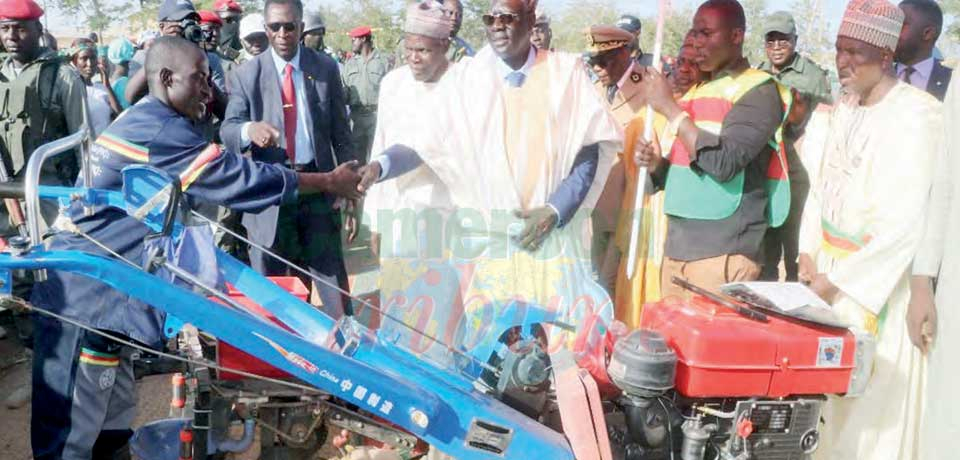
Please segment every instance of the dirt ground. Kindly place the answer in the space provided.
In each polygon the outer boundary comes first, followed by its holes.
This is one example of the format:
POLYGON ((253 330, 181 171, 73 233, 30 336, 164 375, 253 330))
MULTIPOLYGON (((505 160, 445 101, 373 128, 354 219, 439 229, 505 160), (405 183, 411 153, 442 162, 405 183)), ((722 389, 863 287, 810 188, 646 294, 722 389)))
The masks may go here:
MULTIPOLYGON (((2 457, 7 460, 28 460, 32 458, 30 447, 30 408, 28 404, 23 408, 11 410, 0 405, 0 449, 3 453, 2 457)), ((138 384, 139 397, 138 414, 134 427, 138 427, 148 422, 168 417, 170 390, 170 378, 167 374, 145 377, 138 384)), ((23 349, 15 338, 8 337, 0 341, 0 362, 4 368, 0 372, 0 400, 4 398, 18 387, 27 383, 30 375, 30 360, 24 356, 23 349)))
MULTIPOLYGON (((0 316, 0 323, 7 331, 7 337, 0 340, 0 453, 2 460, 32 460, 30 444, 30 404, 15 410, 7 409, 3 404, 3 400, 12 392, 29 382, 31 362, 29 356, 18 340, 8 312, 2 312, 0 316)), ((139 399, 137 417, 134 425, 134 429, 152 421, 168 418, 171 394, 170 375, 155 375, 142 378, 137 385, 139 399)), ((350 275, 352 292, 360 294, 368 294, 375 291, 377 274, 376 260, 368 250, 369 233, 364 226, 357 242, 345 250, 347 266, 350 275)), ((328 446, 317 454, 317 459, 330 458, 336 452, 328 446)))

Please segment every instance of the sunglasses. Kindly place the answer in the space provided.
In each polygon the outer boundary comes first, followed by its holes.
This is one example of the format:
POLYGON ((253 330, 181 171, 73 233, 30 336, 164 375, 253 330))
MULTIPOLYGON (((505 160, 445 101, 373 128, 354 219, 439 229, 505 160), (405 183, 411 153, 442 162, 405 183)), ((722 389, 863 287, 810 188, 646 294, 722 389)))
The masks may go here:
POLYGON ((605 68, 612 62, 615 55, 614 53, 607 52, 603 52, 595 56, 591 57, 587 60, 588 65, 593 66, 598 66, 602 68, 605 68))
POLYGON ((495 25, 498 20, 503 26, 510 26, 518 22, 519 18, 519 15, 514 13, 496 13, 492 14, 484 14, 482 17, 483 24, 487 27, 491 27, 495 25))
POLYGON ((282 29, 287 32, 294 32, 296 29, 296 24, 293 22, 285 22, 281 23, 277 22, 278 23, 272 23, 266 24, 266 27, 274 33, 278 32, 282 29))
POLYGON ((238 16, 228 16, 230 17, 222 18, 222 19, 224 23, 229 24, 237 23, 241 20, 238 16))

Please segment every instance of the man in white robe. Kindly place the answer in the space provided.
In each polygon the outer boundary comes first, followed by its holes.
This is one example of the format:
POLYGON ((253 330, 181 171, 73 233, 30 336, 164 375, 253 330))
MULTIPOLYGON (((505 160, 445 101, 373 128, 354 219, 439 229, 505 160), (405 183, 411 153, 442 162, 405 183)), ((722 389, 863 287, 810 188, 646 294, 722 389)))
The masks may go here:
POLYGON ((960 85, 950 85, 944 104, 944 125, 946 129, 946 153, 944 161, 938 164, 938 171, 929 216, 938 215, 942 218, 939 227, 936 221, 929 222, 925 247, 918 256, 918 264, 939 271, 936 295, 936 326, 927 332, 934 336, 932 345, 929 349, 926 400, 921 437, 922 458, 930 460, 946 460, 956 458, 956 442, 960 437, 960 398, 957 391, 957 384, 960 380, 960 363, 956 354, 960 347, 960 273, 960 247, 945 235, 957 235, 960 229, 960 183, 953 174, 960 169, 960 133, 956 129, 960 120, 960 85), (923 255, 928 255, 933 259, 925 259, 923 255))
POLYGON ((926 93, 896 80, 890 73, 894 51, 903 21, 903 14, 897 7, 884 0, 852 0, 848 6, 837 37, 837 70, 845 92, 831 115, 822 162, 804 212, 801 233, 801 278, 853 327, 876 335, 877 348, 873 371, 864 394, 857 398, 831 398, 825 411, 822 443, 816 457, 826 459, 890 460, 918 458, 920 420, 923 400, 925 359, 910 340, 905 321, 910 293, 911 265, 921 243, 934 171, 934 162, 943 146, 943 118, 938 102, 926 93))
MULTIPOLYGON (((391 71, 382 80, 376 129, 373 142, 373 152, 381 152, 395 144, 413 145, 419 130, 427 129, 423 122, 428 116, 424 102, 428 100, 445 74, 450 64, 445 55, 450 45, 450 35, 453 24, 440 3, 429 0, 414 3, 409 7, 404 25, 404 45, 405 65, 391 71)), ((446 187, 427 166, 423 165, 394 181, 387 181, 370 190, 366 204, 375 233, 391 237, 385 246, 386 255, 417 253, 416 247, 423 248, 412 218, 421 211, 447 211, 452 207, 446 187), (388 221, 381 222, 381 216, 388 221)))
MULTIPOLYGON (((472 59, 451 66, 429 103, 429 114, 414 145, 393 145, 365 169, 363 188, 375 181, 395 178, 425 162, 448 188, 455 211, 446 221, 444 236, 445 257, 458 271, 462 307, 466 313, 466 343, 485 340, 492 325, 508 307, 538 306, 557 313, 563 322, 576 324, 592 314, 611 319, 613 310, 606 292, 591 278, 590 251, 583 233, 614 156, 620 148, 621 130, 593 89, 581 59, 575 55, 537 50, 528 42, 535 16, 536 0, 495 0, 484 18, 489 44, 472 59)), ((553 342, 566 343, 569 335, 553 342)))
MULTIPOLYGON (((430 350, 443 354, 443 347, 419 336, 395 321, 400 320, 431 335, 449 339, 442 332, 452 316, 457 317, 458 312, 450 308, 457 289, 446 289, 429 282, 431 273, 448 273, 447 279, 455 278, 442 262, 443 222, 453 208, 446 186, 427 165, 421 165, 414 170, 394 180, 384 182, 369 190, 364 208, 373 232, 380 261, 380 307, 395 319, 380 318, 381 336, 391 340, 403 338, 405 347, 418 353, 430 350)), ((414 145, 418 131, 426 128, 425 121, 428 117, 426 102, 437 89, 450 64, 446 56, 453 27, 453 20, 438 2, 429 0, 413 3, 408 7, 404 25, 404 65, 388 73, 381 82, 376 129, 371 151, 380 152, 395 144, 414 145)))

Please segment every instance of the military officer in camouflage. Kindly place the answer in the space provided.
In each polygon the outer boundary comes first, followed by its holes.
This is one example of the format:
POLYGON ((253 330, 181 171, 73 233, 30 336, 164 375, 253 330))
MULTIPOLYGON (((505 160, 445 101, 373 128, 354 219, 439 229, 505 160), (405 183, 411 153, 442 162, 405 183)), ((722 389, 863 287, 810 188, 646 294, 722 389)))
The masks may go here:
POLYGON ((374 48, 371 27, 361 26, 350 31, 354 56, 344 65, 343 74, 347 105, 349 105, 354 144, 358 155, 365 163, 369 156, 377 119, 377 104, 381 81, 390 69, 390 64, 386 55, 374 48))
MULTIPOLYGON (((0 0, 0 42, 5 50, 0 67, 0 152, 7 177, 14 178, 22 174, 28 159, 35 149, 41 145, 78 131, 83 125, 86 93, 83 81, 75 69, 65 60, 61 60, 55 51, 40 45, 44 33, 39 19, 44 11, 32 0, 0 0)), ((79 171, 79 161, 75 155, 63 155, 45 163, 41 178, 44 183, 58 185, 72 185, 79 171)), ((20 407, 30 399, 31 387, 28 383, 5 396, 5 404, 10 408, 20 407)), ((21 340, 28 344, 32 341, 28 315, 15 315, 14 320, 21 340)), ((0 206, 0 237, 14 236, 19 232, 10 224, 9 213, 4 206, 0 206)), ((28 298, 32 281, 26 278, 16 278, 13 292, 20 298, 28 298)), ((57 205, 45 201, 41 210, 47 222, 52 222, 57 212, 57 205)))
POLYGON ((784 130, 784 140, 786 149, 791 193, 790 211, 787 220, 782 226, 768 229, 764 239, 763 264, 760 280, 779 280, 779 264, 782 258, 785 269, 785 280, 796 281, 798 274, 797 263, 800 217, 809 188, 809 177, 797 154, 795 143, 801 136, 808 116, 819 103, 832 104, 832 98, 826 71, 811 60, 796 51, 797 31, 793 16, 789 12, 780 11, 771 15, 764 26, 765 51, 768 58, 757 67, 772 74, 779 82, 791 88, 794 94, 794 102, 791 114, 791 121, 784 130))
POLYGON ((764 25, 765 48, 767 59, 757 67, 772 74, 781 83, 795 89, 801 94, 810 96, 810 108, 816 107, 818 103, 832 104, 831 90, 827 80, 827 72, 814 62, 796 51, 797 41, 797 30, 793 16, 787 12, 781 11, 773 14, 769 17, 764 25))
MULTIPOLYGON (((15 177, 21 173, 34 149, 41 145, 76 132, 82 126, 84 118, 85 86, 77 71, 66 61, 60 59, 56 52, 40 45, 43 29, 39 20, 44 11, 32 0, 0 0, 0 39, 8 53, 0 66, 0 152, 9 177, 15 177)), ((52 163, 44 171, 43 182, 58 185, 72 185, 80 168, 76 157, 68 155, 52 163)), ((0 219, 0 226, 6 226, 7 219, 0 219)))
MULTIPOLYGON (((625 128, 646 106, 646 99, 640 89, 641 67, 634 57, 632 44, 635 38, 629 31, 613 26, 594 25, 589 29, 588 38, 589 48, 585 54, 588 59, 588 64, 597 76, 595 87, 599 96, 605 101, 619 124, 625 128)), ((613 241, 625 188, 625 174, 623 165, 618 159, 612 167, 603 191, 593 213, 593 230, 592 259, 601 284, 612 294, 616 278, 616 272, 620 257, 613 241)))

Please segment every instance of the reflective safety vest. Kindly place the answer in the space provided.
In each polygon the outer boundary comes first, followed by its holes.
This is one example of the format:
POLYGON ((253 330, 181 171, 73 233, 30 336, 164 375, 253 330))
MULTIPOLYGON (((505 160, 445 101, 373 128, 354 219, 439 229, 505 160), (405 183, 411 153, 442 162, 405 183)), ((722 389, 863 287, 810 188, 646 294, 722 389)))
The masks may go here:
MULTIPOLYGON (((679 140, 674 143, 670 153, 670 167, 665 186, 665 213, 677 217, 706 220, 720 220, 731 216, 740 206, 744 184, 744 172, 740 171, 729 181, 721 182, 706 174, 690 169, 690 153, 679 140)), ((755 69, 748 69, 735 76, 730 75, 695 86, 682 97, 680 104, 699 129, 719 135, 725 117, 742 96, 758 86, 772 80, 772 75, 755 69)), ((767 170, 766 190, 768 195, 767 220, 771 226, 778 227, 786 220, 790 206, 790 190, 787 172, 786 152, 783 140, 783 130, 792 102, 792 97, 789 89, 775 82, 784 107, 782 120, 769 144, 773 150, 767 170)))
POLYGON ((66 132, 66 128, 62 108, 56 106, 54 95, 60 66, 63 65, 59 58, 52 54, 26 65, 18 77, 9 82, 0 76, 0 154, 11 177, 21 171, 31 153, 42 144, 49 142, 66 132))

